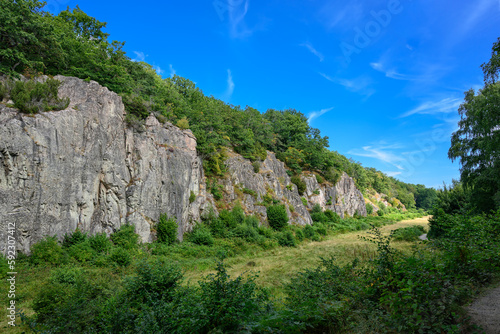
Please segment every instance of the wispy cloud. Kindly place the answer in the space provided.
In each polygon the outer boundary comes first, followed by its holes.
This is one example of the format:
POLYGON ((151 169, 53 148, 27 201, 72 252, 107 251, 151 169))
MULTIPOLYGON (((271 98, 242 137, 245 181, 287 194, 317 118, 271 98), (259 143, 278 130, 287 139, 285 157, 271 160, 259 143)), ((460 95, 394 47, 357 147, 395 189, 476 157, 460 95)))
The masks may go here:
POLYGON ((324 114, 334 109, 333 107, 329 107, 331 108, 322 109, 319 111, 315 111, 311 112, 308 116, 308 122, 311 123, 314 119, 319 117, 324 114))
POLYGON ((403 173, 400 171, 384 171, 383 173, 390 177, 394 177, 399 175, 403 173))
POLYGON ((235 86, 230 68, 227 71, 227 87, 223 97, 224 100, 229 101, 231 98, 234 91, 235 86))
POLYGON ((337 78, 331 77, 325 74, 320 72, 319 74, 327 80, 340 85, 344 87, 348 90, 352 92, 358 93, 366 97, 370 97, 372 95, 377 91, 370 87, 371 83, 371 79, 369 77, 363 76, 357 78, 351 79, 337 78))
POLYGON ((372 145, 368 146, 364 146, 360 149, 355 149, 348 151, 349 154, 358 156, 374 158, 389 164, 395 167, 401 171, 405 170, 404 169, 401 164, 405 160, 402 156, 394 154, 392 150, 401 147, 398 145, 377 145, 377 147, 372 145))
POLYGON ((323 22, 327 29, 331 29, 339 27, 343 29, 349 29, 358 24, 363 17, 365 13, 363 4, 358 1, 351 1, 343 3, 341 2, 331 1, 325 3, 325 5, 321 7, 320 12, 320 20, 323 22))
POLYGON ((148 56, 144 54, 144 52, 137 51, 133 51, 136 56, 137 57, 132 60, 135 61, 145 61, 145 58, 148 56))
POLYGON ((324 58, 323 54, 318 51, 308 42, 306 43, 300 44, 300 46, 302 46, 306 48, 313 54, 319 58, 319 59, 321 63, 324 59, 324 58))
POLYGON ((175 73, 176 75, 176 70, 174 69, 172 64, 169 64, 169 67, 170 77, 174 77, 175 73))
POLYGON ((155 71, 156 71, 158 75, 162 75, 160 74, 164 73, 164 69, 163 71, 160 66, 156 65, 154 66, 153 67, 155 71))
POLYGON ((245 18, 248 12, 249 4, 249 0, 245 0, 243 4, 241 0, 227 0, 228 2, 229 21, 231 37, 236 38, 244 38, 249 36, 254 32, 248 28, 245 22, 245 18))
POLYGON ((412 80, 416 78, 408 75, 398 73, 396 70, 392 69, 386 69, 384 65, 380 62, 374 62, 369 65, 375 70, 384 73, 386 77, 387 77, 398 80, 412 80))
POLYGON ((416 114, 431 114, 448 113, 456 111, 462 102, 462 99, 456 98, 446 98, 439 101, 428 101, 421 104, 415 108, 406 112, 400 116, 401 118, 410 116, 416 114))

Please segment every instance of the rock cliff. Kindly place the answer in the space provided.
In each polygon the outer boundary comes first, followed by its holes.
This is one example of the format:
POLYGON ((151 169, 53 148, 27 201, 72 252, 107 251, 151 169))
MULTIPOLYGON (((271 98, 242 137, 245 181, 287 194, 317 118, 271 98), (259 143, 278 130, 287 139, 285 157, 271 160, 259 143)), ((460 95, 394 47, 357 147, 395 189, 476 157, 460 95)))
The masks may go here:
MULTIPOLYGON (((154 239, 154 224, 163 212, 177 219, 179 240, 211 207, 216 208, 213 196, 208 192, 201 161, 196 151, 196 139, 190 130, 182 130, 169 123, 162 124, 153 116, 147 117, 143 131, 133 130, 124 123, 124 106, 119 96, 96 83, 68 77, 56 76, 62 83, 59 89, 59 97, 69 97, 70 103, 66 110, 30 115, 23 114, 0 103, 0 250, 5 251, 8 226, 16 225, 17 249, 28 253, 31 245, 47 235, 63 236, 79 228, 83 231, 92 233, 105 232, 109 234, 125 223, 133 224, 144 243, 154 239)), ((262 221, 266 221, 266 209, 263 202, 272 198, 286 204, 291 223, 302 225, 313 223, 308 211, 316 202, 326 209, 331 209, 341 216, 358 214, 366 215, 364 199, 351 178, 344 174, 336 185, 318 184, 313 174, 301 176, 307 185, 306 193, 301 197, 286 172, 284 164, 270 151, 257 172, 249 161, 231 151, 227 160, 228 176, 217 181, 223 188, 222 204, 229 208, 239 201, 247 213, 258 215, 262 221)))
POLYGON ((27 252, 32 244, 46 235, 56 235, 60 237, 78 228, 91 233, 103 232, 110 233, 126 223, 134 224, 143 241, 152 241, 151 227, 162 212, 177 217, 179 239, 190 227, 189 222, 199 220, 201 212, 211 204, 211 196, 205 192, 202 165, 196 151, 196 140, 190 130, 182 130, 167 123, 162 125, 152 116, 146 120, 145 131, 138 132, 128 128, 124 122, 124 107, 119 96, 94 82, 86 82, 77 78, 55 77, 63 83, 59 90, 60 97, 69 97, 71 102, 66 110, 37 114, 33 116, 24 114, 0 104, 0 249, 5 249, 7 226, 11 223, 16 224, 18 249, 27 252), (192 191, 196 196, 196 200, 190 204, 189 198, 192 191))

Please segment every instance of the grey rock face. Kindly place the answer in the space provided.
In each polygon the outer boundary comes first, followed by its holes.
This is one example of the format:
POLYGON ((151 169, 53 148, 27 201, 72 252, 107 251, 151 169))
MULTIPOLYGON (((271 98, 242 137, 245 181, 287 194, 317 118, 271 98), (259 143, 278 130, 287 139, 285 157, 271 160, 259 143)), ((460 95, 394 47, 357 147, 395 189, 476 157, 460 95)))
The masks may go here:
MULTIPOLYGON (((154 240, 153 225, 163 212, 177 219, 179 240, 212 207, 217 215, 212 195, 208 192, 201 161, 196 152, 196 139, 190 130, 182 130, 169 123, 162 124, 152 115, 146 120, 144 131, 138 132, 127 127, 124 121, 124 106, 119 96, 96 83, 68 77, 56 76, 63 83, 59 89, 59 97, 70 97, 70 104, 66 110, 32 115, 23 114, 0 103, 0 250, 5 253, 9 226, 15 226, 18 251, 29 252, 30 247, 47 235, 62 237, 78 228, 85 232, 110 234, 124 224, 133 224, 144 243, 154 240), (196 198, 191 204, 189 199, 192 192, 196 198)), ((336 186, 319 185, 314 176, 303 176, 307 186, 308 209, 304 206, 295 185, 291 183, 283 162, 279 161, 271 151, 256 174, 250 161, 232 152, 227 160, 229 177, 219 181, 224 187, 224 202, 232 204, 239 200, 247 214, 256 214, 263 220, 267 219, 263 198, 268 194, 286 204, 291 223, 302 225, 313 223, 308 211, 315 202, 344 216, 344 213, 366 215, 363 197, 350 177, 344 174, 336 186)))
POLYGON ((220 181, 224 187, 225 197, 224 202, 235 203, 238 199, 242 206, 248 214, 254 214, 258 216, 263 220, 267 220, 266 208, 262 204, 265 195, 268 194, 286 204, 287 211, 290 218, 289 223, 294 223, 299 225, 312 224, 312 220, 297 191, 297 187, 291 183, 290 178, 287 174, 284 163, 278 160, 273 152, 267 152, 267 158, 262 162, 259 172, 255 173, 251 162, 237 154, 231 153, 226 162, 229 172, 229 178, 220 181), (248 195, 248 190, 253 191, 257 196, 248 195))
POLYGON ((212 205, 212 198, 205 191, 201 161, 196 153, 196 140, 191 131, 177 128, 168 123, 162 125, 151 115, 146 121, 146 131, 139 133, 128 128, 124 122, 124 107, 119 96, 94 82, 87 83, 79 79, 59 76, 55 78, 63 82, 59 90, 60 97, 69 97, 71 102, 66 110, 42 113, 32 116, 24 114, 0 104, 0 249, 5 250, 9 222, 16 225, 17 249, 28 252, 31 245, 47 235, 62 236, 73 231, 78 227, 83 231, 92 233, 103 232, 110 233, 126 223, 134 224, 143 241, 152 241, 151 227, 162 212, 176 217, 179 225, 178 237, 191 228, 190 222, 199 220, 201 213, 212 205), (191 191, 197 196, 193 203, 188 202, 191 191))
POLYGON ((302 176, 302 180, 306 183, 306 190, 305 194, 308 200, 308 208, 311 209, 315 204, 319 204, 324 209, 332 210, 344 218, 346 212, 350 217, 357 213, 359 216, 365 216, 367 215, 365 202, 362 194, 356 187, 354 180, 345 173, 343 173, 340 179, 335 186, 327 183, 321 184, 318 183, 314 175, 310 175, 302 176))

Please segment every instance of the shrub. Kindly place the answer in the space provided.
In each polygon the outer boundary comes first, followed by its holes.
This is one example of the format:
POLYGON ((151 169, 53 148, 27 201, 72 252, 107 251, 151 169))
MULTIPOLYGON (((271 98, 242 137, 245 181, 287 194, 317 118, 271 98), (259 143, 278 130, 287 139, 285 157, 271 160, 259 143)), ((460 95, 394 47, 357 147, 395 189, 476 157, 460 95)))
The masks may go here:
POLYGON ((47 236, 39 242, 31 246, 31 251, 30 262, 36 265, 39 265, 45 263, 56 265, 62 263, 65 258, 65 254, 62 248, 58 243, 56 236, 51 237, 47 236))
POLYGON ((259 234, 255 228, 246 224, 244 224, 236 227, 233 231, 234 235, 243 239, 249 242, 257 243, 258 242, 264 237, 260 235, 259 234))
POLYGON ((112 247, 110 239, 107 236, 105 232, 101 232, 91 236, 88 236, 88 240, 90 247, 96 251, 98 253, 105 253, 112 247))
POLYGON ((256 228, 258 228, 260 221, 255 215, 249 215, 251 216, 246 216, 244 222, 249 226, 256 228))
POLYGON ((275 234, 275 238, 277 239, 279 245, 285 247, 295 247, 296 245, 296 241, 294 236, 292 232, 288 230, 287 231, 279 232, 275 234))
POLYGON ((95 257, 96 253, 94 249, 92 249, 88 240, 83 241, 85 242, 78 243, 73 245, 68 248, 68 254, 73 258, 79 262, 85 263, 91 260, 95 257))
POLYGON ((366 210, 368 215, 371 215, 373 212, 373 206, 371 204, 367 203, 366 204, 366 210))
POLYGON ((136 304, 146 304, 152 301, 156 303, 160 301, 171 301, 174 290, 178 287, 183 277, 182 273, 178 267, 169 263, 159 260, 155 260, 149 263, 145 261, 140 262, 137 266, 136 275, 129 278, 125 284, 125 296, 126 302, 136 304))
POLYGON ((384 216, 384 211, 380 209, 380 210, 377 211, 377 215, 380 216, 384 216))
POLYGON ((136 248, 138 243, 139 237, 135 232, 135 227, 129 224, 125 224, 120 227, 118 231, 114 232, 110 237, 113 242, 116 246, 122 247, 128 249, 136 248))
POLYGON ((307 207, 308 203, 307 199, 303 197, 301 197, 302 204, 307 207))
POLYGON ((320 194, 320 190, 318 189, 317 189, 313 191, 314 196, 315 195, 319 195, 320 194))
POLYGON ((178 227, 177 223, 174 218, 170 218, 165 214, 161 214, 156 228, 157 232, 157 241, 161 243, 165 243, 169 245, 174 243, 177 239, 177 235, 178 227))
POLYGON ((341 220, 340 216, 337 213, 330 210, 325 210, 325 212, 324 213, 327 218, 328 221, 336 223, 340 222, 341 220))
POLYGON ((192 191, 190 192, 189 203, 193 203, 196 199, 196 194, 192 191))
POLYGON ((324 182, 325 180, 324 179, 321 175, 315 174, 316 179, 319 184, 325 183, 324 182))
POLYGON ((299 242, 303 241, 305 237, 303 232, 302 229, 298 228, 296 229, 295 230, 295 237, 299 242))
POLYGON ((72 246, 83 242, 87 239, 87 235, 86 234, 81 232, 79 228, 77 228, 71 235, 65 234, 64 238, 63 239, 62 245, 64 248, 68 248, 72 246))
POLYGON ((305 182, 298 176, 294 176, 291 178, 291 182, 295 184, 297 187, 299 195, 303 195, 304 191, 305 193, 306 187, 307 187, 305 182))
POLYGON ((77 268, 72 266, 64 266, 55 269, 51 271, 49 278, 49 282, 53 284, 75 284, 79 278, 82 274, 81 268, 77 268))
POLYGON ((114 249, 113 250, 109 258, 111 262, 121 267, 125 267, 129 265, 131 263, 132 259, 132 258, 128 250, 122 247, 118 247, 114 249))
POLYGON ((40 112, 55 110, 62 110, 68 107, 69 103, 69 98, 62 99, 58 97, 58 89, 61 84, 61 82, 54 79, 48 78, 45 83, 30 81, 22 82, 24 81, 16 81, 11 91, 11 97, 16 108, 25 113, 34 114, 40 112))
POLYGON ((314 228, 310 225, 306 225, 303 230, 304 234, 305 237, 309 239, 314 241, 318 241, 319 239, 319 235, 314 228))
POLYGON ((256 192, 252 190, 247 188, 243 188, 243 193, 248 194, 254 197, 255 198, 257 198, 257 194, 256 192))
POLYGON ((178 127, 185 130, 185 129, 189 129, 189 123, 186 117, 181 118, 183 119, 178 120, 176 124, 177 126, 178 127))
POLYGON ((284 205, 272 205, 267 207, 267 216, 268 222, 271 227, 276 230, 279 230, 287 226, 288 220, 289 220, 286 209, 284 205))
POLYGON ((319 234, 324 236, 327 235, 327 231, 325 226, 323 224, 319 223, 315 223, 313 226, 314 230, 319 234))
POLYGON ((213 237, 211 233, 210 229, 203 225, 199 224, 194 227, 194 228, 192 232, 188 234, 188 238, 187 239, 191 242, 195 244, 202 245, 206 245, 210 246, 213 245, 214 241, 213 237))
POLYGON ((418 241, 420 236, 425 233, 425 231, 424 227, 419 225, 409 227, 396 229, 393 233, 393 240, 400 241, 418 241))
POLYGON ((255 173, 258 173, 260 169, 260 163, 256 161, 252 163, 252 166, 255 173))

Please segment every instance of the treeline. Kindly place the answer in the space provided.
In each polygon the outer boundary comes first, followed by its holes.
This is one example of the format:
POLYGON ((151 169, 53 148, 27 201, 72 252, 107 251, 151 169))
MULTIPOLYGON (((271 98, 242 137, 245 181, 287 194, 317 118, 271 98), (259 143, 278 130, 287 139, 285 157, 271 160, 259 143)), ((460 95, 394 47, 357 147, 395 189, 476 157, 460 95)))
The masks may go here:
POLYGON ((84 79, 96 81, 122 96, 127 112, 126 121, 140 132, 144 118, 153 113, 162 122, 168 121, 182 128, 191 129, 197 138, 197 149, 203 159, 204 168, 208 176, 222 176, 225 172, 226 149, 230 148, 250 160, 265 160, 267 150, 273 151, 290 169, 290 174, 298 174, 305 170, 313 171, 335 184, 344 171, 353 178, 360 190, 374 189, 391 197, 396 197, 408 208, 416 207, 429 209, 435 196, 434 190, 401 182, 372 168, 366 168, 334 151, 330 151, 328 137, 321 136, 320 131, 309 126, 306 116, 295 109, 279 110, 270 109, 263 113, 248 106, 244 108, 227 104, 211 96, 206 96, 192 81, 178 76, 162 79, 148 63, 132 61, 123 50, 124 42, 110 41, 107 34, 102 31, 107 24, 85 14, 78 6, 72 10, 68 9, 56 15, 42 11, 43 2, 34 0, 8 0, 0 2, 0 74, 15 76, 21 74, 30 77, 40 74, 73 76, 84 79))

